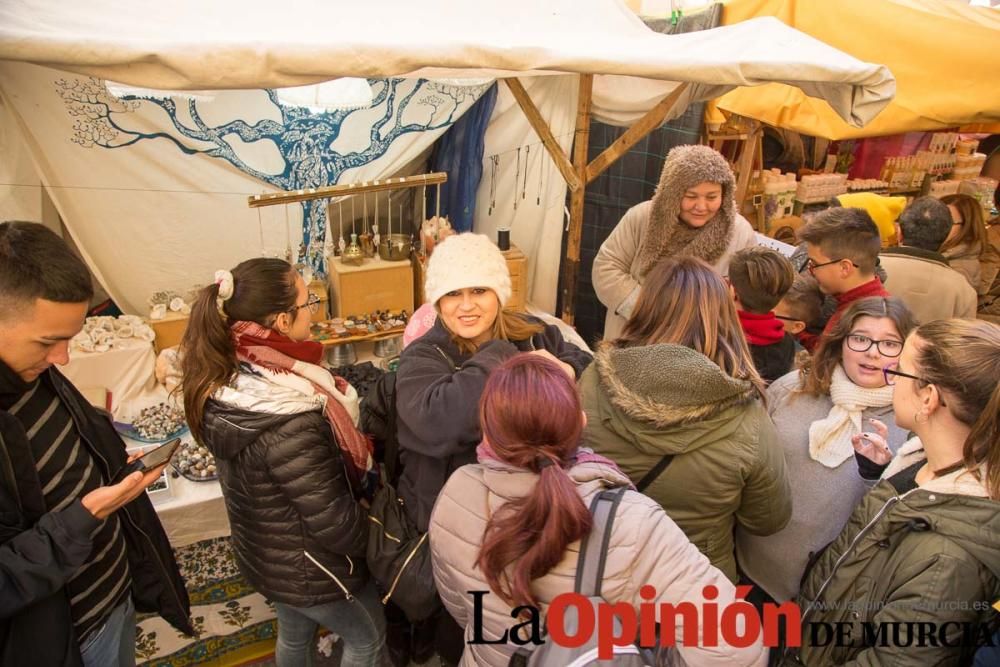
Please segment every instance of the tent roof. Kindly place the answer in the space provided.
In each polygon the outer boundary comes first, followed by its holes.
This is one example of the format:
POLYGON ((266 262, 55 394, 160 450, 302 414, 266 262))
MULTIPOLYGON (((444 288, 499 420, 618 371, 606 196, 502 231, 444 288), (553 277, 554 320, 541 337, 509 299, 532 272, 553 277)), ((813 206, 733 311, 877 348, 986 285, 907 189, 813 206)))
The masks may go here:
POLYGON ((520 0, 457 2, 452 0, 340 2, 304 0, 282 6, 236 0, 179 0, 169 3, 128 0, 21 0, 0 3, 0 59, 23 61, 149 88, 198 90, 203 89, 283 87, 317 83, 342 76, 460 78, 565 73, 620 75, 697 83, 691 99, 707 99, 735 88, 782 80, 813 97, 824 98, 844 122, 857 126, 871 120, 893 96, 894 79, 886 67, 861 61, 768 17, 712 30, 668 36, 652 32, 619 0, 520 0))
POLYGON ((723 8, 723 24, 734 25, 772 15, 793 27, 861 59, 873 59, 886 64, 897 78, 896 98, 871 123, 860 129, 849 125, 823 105, 788 85, 772 84, 753 90, 734 90, 717 101, 718 107, 790 130, 833 139, 894 134, 908 131, 942 129, 966 124, 999 122, 1000 114, 1000 11, 974 7, 952 0, 839 0, 832 2, 785 0, 730 0, 723 8))

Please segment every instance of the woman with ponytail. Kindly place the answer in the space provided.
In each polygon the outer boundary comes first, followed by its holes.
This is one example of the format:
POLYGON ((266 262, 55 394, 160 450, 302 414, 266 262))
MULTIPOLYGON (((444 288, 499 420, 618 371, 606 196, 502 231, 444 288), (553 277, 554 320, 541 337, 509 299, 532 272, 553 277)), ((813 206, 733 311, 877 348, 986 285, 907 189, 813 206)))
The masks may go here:
MULTIPOLYGON (((579 447, 585 420, 573 380, 554 362, 536 355, 520 354, 504 362, 490 375, 483 392, 479 409, 483 439, 477 450, 478 463, 461 467, 451 475, 434 506, 429 529, 436 585, 448 610, 465 631, 466 641, 481 637, 490 643, 467 644, 461 665, 504 666, 519 645, 494 641, 519 620, 510 611, 521 604, 537 607, 543 616, 554 596, 573 591, 580 541, 591 529, 590 501, 603 490, 631 484, 611 461, 579 447), (480 601, 483 614, 474 613, 475 600, 469 591, 490 590, 480 601)), ((607 602, 632 604, 692 602, 698 606, 705 585, 717 587, 719 609, 734 600, 735 586, 696 549, 656 502, 631 490, 625 493, 617 509, 609 541, 601 594, 607 602), (655 598, 640 597, 639 589, 647 584, 655 589, 655 598)), ((688 665, 762 665, 767 653, 758 642, 747 648, 683 643, 683 628, 676 629, 677 651, 688 665)))
POLYGON ((980 320, 949 319, 925 323, 908 336, 897 363, 882 369, 892 389, 896 424, 915 433, 891 461, 885 439, 874 433, 854 445, 858 452, 880 466, 889 463, 880 480, 858 506, 838 538, 824 552, 806 578, 798 601, 806 623, 853 624, 860 636, 862 622, 872 627, 932 627, 934 641, 908 641, 904 630, 899 641, 812 646, 805 640, 799 656, 790 649, 785 664, 969 665, 979 642, 985 642, 994 630, 996 613, 991 607, 1000 596, 1000 326, 980 320))
POLYGON ((258 257, 243 262, 230 271, 217 271, 215 283, 203 289, 192 308, 191 317, 181 345, 184 404, 192 434, 214 454, 231 527, 233 551, 241 571, 258 591, 274 603, 278 622, 276 661, 279 667, 308 664, 315 632, 320 624, 344 640, 343 664, 378 665, 385 627, 382 609, 365 567, 368 516, 358 501, 372 482, 371 446, 357 429, 357 392, 320 365, 322 345, 308 340, 315 302, 304 282, 286 261, 258 257))

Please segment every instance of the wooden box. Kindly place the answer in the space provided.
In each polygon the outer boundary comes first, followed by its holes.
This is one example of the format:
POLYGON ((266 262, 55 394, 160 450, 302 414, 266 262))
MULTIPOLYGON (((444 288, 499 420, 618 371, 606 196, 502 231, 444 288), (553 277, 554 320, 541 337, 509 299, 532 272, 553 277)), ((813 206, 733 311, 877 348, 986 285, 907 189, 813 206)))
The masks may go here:
POLYGON ((168 312, 164 318, 159 320, 149 320, 149 324, 155 333, 154 348, 157 354, 164 349, 179 345, 188 324, 188 316, 178 313, 172 312, 168 312))
POLYGON ((404 310, 412 314, 414 307, 414 276, 411 261, 386 261, 377 257, 367 260, 360 266, 345 265, 337 258, 333 258, 328 267, 330 289, 331 311, 334 317, 345 317, 370 313, 377 310, 404 310))
MULTIPOLYGON (((526 307, 528 288, 528 279, 527 258, 521 250, 512 244, 510 250, 503 252, 511 278, 512 292, 507 307, 514 310, 524 311, 526 307)), ((414 298, 418 307, 423 304, 425 299, 423 287, 424 283, 426 259, 422 261, 418 258, 414 260, 414 298)))

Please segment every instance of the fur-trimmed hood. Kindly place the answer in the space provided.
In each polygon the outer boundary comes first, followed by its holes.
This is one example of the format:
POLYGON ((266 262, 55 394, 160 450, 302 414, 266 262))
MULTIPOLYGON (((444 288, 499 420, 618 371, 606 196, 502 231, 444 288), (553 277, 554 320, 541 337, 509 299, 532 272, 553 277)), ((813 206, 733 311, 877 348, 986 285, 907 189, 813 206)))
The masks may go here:
POLYGON ((709 419, 732 407, 749 403, 756 397, 756 390, 749 381, 730 377, 703 354, 681 345, 665 344, 626 348, 618 348, 604 343, 595 354, 595 366, 601 386, 613 406, 634 420, 647 423, 656 430, 660 430, 709 419))
POLYGON ((652 203, 647 232, 639 250, 640 274, 644 276, 661 258, 678 254, 693 255, 713 264, 727 248, 736 212, 735 196, 735 180, 732 170, 722 155, 710 147, 698 145, 677 146, 668 153, 652 203), (692 228, 678 218, 685 190, 704 182, 718 183, 722 185, 722 204, 716 215, 699 229, 692 228))

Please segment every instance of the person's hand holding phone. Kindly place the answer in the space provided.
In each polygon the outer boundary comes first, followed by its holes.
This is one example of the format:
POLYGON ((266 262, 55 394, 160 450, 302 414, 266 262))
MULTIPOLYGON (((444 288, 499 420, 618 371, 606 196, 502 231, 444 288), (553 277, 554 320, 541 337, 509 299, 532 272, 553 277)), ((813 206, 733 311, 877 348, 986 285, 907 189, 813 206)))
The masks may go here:
MULTIPOLYGON (((147 471, 135 471, 126 476, 122 481, 112 485, 99 487, 85 495, 81 501, 84 507, 97 519, 104 519, 142 494, 146 488, 161 476, 167 464, 164 463, 158 467, 147 471)), ((142 454, 137 454, 129 458, 130 462, 142 454)))

